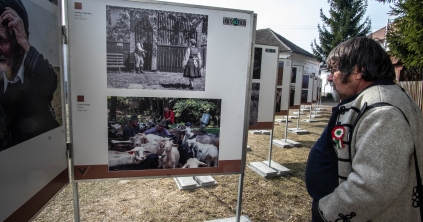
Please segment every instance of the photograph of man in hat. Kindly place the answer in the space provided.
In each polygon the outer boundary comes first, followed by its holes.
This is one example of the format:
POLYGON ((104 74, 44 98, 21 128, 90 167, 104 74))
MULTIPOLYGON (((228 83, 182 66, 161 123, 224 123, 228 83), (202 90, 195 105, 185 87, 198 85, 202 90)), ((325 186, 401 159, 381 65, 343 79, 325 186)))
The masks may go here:
POLYGON ((165 121, 160 121, 157 126, 148 130, 143 133, 147 135, 149 134, 153 134, 158 135, 163 137, 167 137, 171 136, 170 132, 165 128, 167 125, 165 121))
POLYGON ((29 25, 28 14, 21 0, 0 0, 0 151, 4 150, 41 134, 57 127, 60 126, 56 119, 55 113, 51 103, 55 91, 57 87, 57 75, 50 64, 29 42, 29 25))
POLYGON ((138 40, 136 44, 134 53, 135 59, 135 72, 137 73, 139 73, 146 74, 143 72, 144 68, 144 63, 145 51, 142 47, 140 40, 138 40))
POLYGON ((136 115, 132 115, 129 121, 129 125, 126 126, 123 130, 123 139, 125 140, 129 140, 129 138, 134 136, 139 133, 141 133, 141 131, 139 127, 139 120, 137 116, 136 115))

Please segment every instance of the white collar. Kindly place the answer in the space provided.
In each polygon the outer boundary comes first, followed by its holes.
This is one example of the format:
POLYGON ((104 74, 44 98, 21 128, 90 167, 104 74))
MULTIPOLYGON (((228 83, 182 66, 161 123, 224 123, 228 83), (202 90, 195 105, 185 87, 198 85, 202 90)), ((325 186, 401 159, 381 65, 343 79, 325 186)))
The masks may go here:
POLYGON ((22 58, 22 63, 16 75, 14 80, 8 80, 5 73, 3 71, 4 79, 4 94, 6 91, 6 89, 9 82, 12 84, 13 84, 19 81, 20 80, 23 85, 24 81, 24 62, 26 58, 27 54, 28 53, 25 53, 23 59, 22 58))
MULTIPOLYGON (((4 93, 6 92, 7 86, 9 82, 12 84, 17 83, 15 82, 21 81, 22 85, 24 82, 24 65, 22 64, 18 71, 16 76, 15 76, 14 80, 8 80, 6 75, 3 71, 4 79, 4 93)), ((24 58, 24 60, 26 56, 25 54, 24 58)))

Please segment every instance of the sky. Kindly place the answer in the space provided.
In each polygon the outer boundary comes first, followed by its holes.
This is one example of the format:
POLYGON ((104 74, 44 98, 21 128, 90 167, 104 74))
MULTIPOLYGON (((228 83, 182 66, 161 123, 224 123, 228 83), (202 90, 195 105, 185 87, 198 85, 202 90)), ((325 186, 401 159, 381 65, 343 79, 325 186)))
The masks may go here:
MULTIPOLYGON (((190 4, 206 6, 253 11, 257 14, 257 29, 269 28, 305 50, 311 52, 311 42, 315 40, 319 43, 317 24, 323 25, 322 21, 320 17, 320 9, 322 9, 324 14, 329 17, 329 5, 327 0, 238 0, 166 0, 166 2, 170 2, 190 4)), ((368 5, 365 16, 369 16, 371 21, 372 33, 386 26, 388 19, 394 18, 386 14, 390 11, 389 4, 380 3, 374 0, 368 0, 368 5)))

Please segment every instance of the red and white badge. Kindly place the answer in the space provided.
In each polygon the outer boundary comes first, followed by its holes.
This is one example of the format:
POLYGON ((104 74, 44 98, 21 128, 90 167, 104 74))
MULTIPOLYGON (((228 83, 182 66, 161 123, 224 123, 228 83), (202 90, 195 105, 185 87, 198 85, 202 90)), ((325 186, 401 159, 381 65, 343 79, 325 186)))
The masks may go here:
POLYGON ((344 126, 338 125, 334 127, 332 131, 332 139, 335 143, 338 149, 344 148, 346 146, 343 143, 342 139, 345 132, 345 130, 344 126))

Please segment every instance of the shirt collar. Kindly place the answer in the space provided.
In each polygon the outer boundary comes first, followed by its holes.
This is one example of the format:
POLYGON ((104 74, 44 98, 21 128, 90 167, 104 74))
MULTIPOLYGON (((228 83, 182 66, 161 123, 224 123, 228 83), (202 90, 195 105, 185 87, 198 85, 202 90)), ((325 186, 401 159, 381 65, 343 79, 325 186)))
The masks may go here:
MULTIPOLYGON (((6 92, 7 86, 9 82, 12 84, 17 83, 15 82, 21 81, 22 85, 24 82, 24 67, 23 62, 22 64, 17 73, 17 74, 13 80, 8 80, 5 73, 3 71, 4 79, 4 93, 6 92)), ((25 61, 26 55, 25 53, 23 60, 21 61, 25 61)))
POLYGON ((348 103, 354 100, 364 91, 369 88, 374 87, 372 86, 385 85, 393 85, 396 83, 392 80, 388 79, 380 79, 382 80, 378 80, 372 83, 363 89, 363 90, 356 94, 341 101, 338 105, 338 106, 341 105, 348 103))

